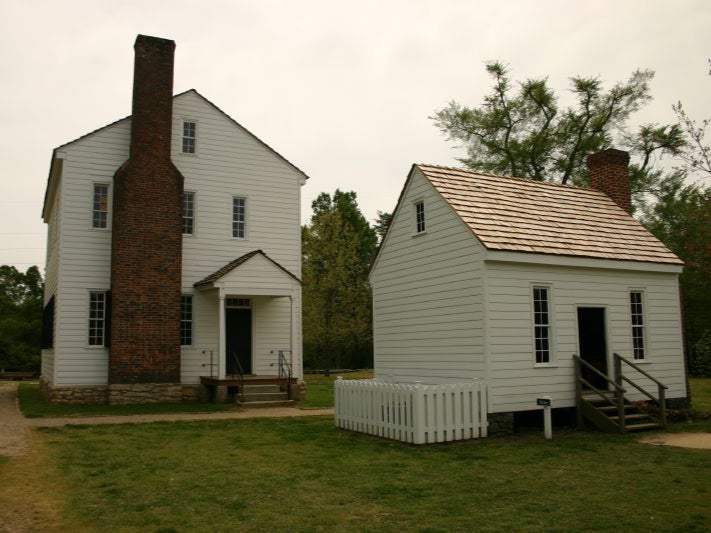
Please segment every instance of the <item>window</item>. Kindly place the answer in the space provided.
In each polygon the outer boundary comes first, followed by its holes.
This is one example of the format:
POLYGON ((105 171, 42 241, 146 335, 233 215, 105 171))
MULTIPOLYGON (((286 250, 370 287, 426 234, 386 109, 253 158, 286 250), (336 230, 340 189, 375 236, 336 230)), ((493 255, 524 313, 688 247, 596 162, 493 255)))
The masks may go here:
POLYGON ((252 304, 251 299, 243 298, 226 298, 225 308, 251 308, 252 304))
POLYGON ((246 234, 246 198, 234 197, 233 202, 232 236, 236 238, 245 238, 246 234))
POLYGON ((533 287, 534 318, 535 361, 535 363, 549 363, 551 351, 550 342, 551 337, 549 288, 545 287, 533 287))
POLYGON ((424 201, 420 201, 415 204, 416 231, 416 233, 421 233, 425 232, 426 227, 425 226, 425 208, 424 201))
POLYGON ((54 321, 55 307, 55 298, 54 294, 43 309, 42 318, 42 349, 48 349, 53 348, 54 321))
POLYGON ((185 235, 194 235, 195 209, 195 193, 191 192, 185 192, 183 195, 183 217, 182 221, 183 227, 181 232, 185 235))
POLYGON ((643 293, 640 291, 630 291, 631 316, 633 351, 633 358, 636 360, 643 360, 645 357, 645 337, 644 326, 643 303, 643 293))
POLYGON ((106 341, 107 305, 107 293, 103 291, 90 291, 89 309, 88 342, 90 346, 104 346, 106 341))
POLYGON ((187 154, 196 154, 196 123, 191 121, 183 121, 182 153, 187 154))
POLYGON ((193 342, 193 299, 191 295, 183 295, 181 299, 181 346, 192 346, 193 342))
POLYGON ((93 193, 92 216, 92 227, 98 229, 106 229, 108 226, 108 206, 109 186, 104 184, 94 184, 93 193))

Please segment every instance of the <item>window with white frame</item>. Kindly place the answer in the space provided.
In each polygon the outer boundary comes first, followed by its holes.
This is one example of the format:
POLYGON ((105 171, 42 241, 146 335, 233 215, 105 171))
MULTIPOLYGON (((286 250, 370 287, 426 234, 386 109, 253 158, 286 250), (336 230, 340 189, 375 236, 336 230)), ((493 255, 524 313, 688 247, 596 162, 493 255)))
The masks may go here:
POLYGON ((104 346, 105 344, 107 309, 107 293, 104 291, 91 291, 89 294, 89 310, 88 333, 88 342, 89 346, 104 346))
POLYGON ((185 235, 194 235, 195 217, 195 192, 184 192, 183 197, 183 204, 182 233, 185 235))
POLYGON ((196 122, 192 121, 185 120, 183 123, 182 150, 182 153, 187 154, 196 154, 196 131, 197 129, 196 122))
POLYGON ((425 206, 424 201, 419 201, 415 203, 415 213, 416 229, 416 233, 424 233, 426 228, 425 221, 425 206))
POLYGON ((99 229, 106 229, 108 225, 109 197, 109 186, 105 184, 94 184, 93 188, 92 211, 92 228, 99 229))
POLYGON ((193 342, 193 299, 192 295, 182 295, 181 300, 181 346, 192 346, 193 342))
POLYGON ((535 362, 538 364, 549 363, 551 359, 551 336, 550 313, 550 292, 548 287, 533 287, 534 330, 535 362))
POLYGON ((645 359, 645 326, 643 304, 643 291, 630 291, 630 302, 632 333, 633 349, 633 357, 636 361, 645 359))
POLYGON ((235 238, 246 238, 246 199, 242 197, 233 197, 233 205, 232 228, 232 236, 235 238))

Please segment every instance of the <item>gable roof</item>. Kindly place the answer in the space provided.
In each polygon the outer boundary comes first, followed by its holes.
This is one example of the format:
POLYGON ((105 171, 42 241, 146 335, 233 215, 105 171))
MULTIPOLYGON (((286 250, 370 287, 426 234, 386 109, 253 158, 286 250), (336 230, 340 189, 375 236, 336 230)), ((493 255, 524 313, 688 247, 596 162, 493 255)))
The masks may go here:
MULTIPOLYGON (((287 159, 235 120, 213 103, 193 88, 173 96, 173 101, 189 93, 194 94, 221 114, 232 123, 241 129, 255 140, 274 154, 299 174, 306 180, 310 179, 302 170, 287 159)), ((57 153, 70 145, 82 140, 111 127, 123 121, 130 120, 132 115, 129 115, 94 130, 61 145, 55 148, 52 153, 52 159, 50 165, 50 169, 45 192, 42 215, 44 218, 46 209, 46 205, 49 195, 52 173, 56 158, 57 153)))
POLYGON ((638 222, 600 191, 518 178, 498 176, 459 169, 428 165, 415 165, 436 190, 487 249, 492 250, 671 264, 682 265, 682 261, 638 222))
POLYGON ((301 280, 280 264, 272 259, 260 249, 248 253, 234 260, 203 279, 197 282, 192 286, 196 287, 205 286, 217 281, 237 268, 241 265, 245 263, 250 259, 257 255, 261 255, 279 269, 299 283, 301 283, 301 280))

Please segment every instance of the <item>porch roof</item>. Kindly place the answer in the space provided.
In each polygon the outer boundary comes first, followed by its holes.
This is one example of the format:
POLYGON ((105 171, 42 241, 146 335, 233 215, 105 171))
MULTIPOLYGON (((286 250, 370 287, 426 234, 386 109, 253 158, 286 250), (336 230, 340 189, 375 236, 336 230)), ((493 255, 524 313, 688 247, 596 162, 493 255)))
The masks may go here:
POLYGON ((232 261, 193 285, 197 288, 212 288, 223 287, 240 291, 246 294, 275 294, 287 291, 295 285, 300 285, 302 281, 287 269, 271 258, 261 250, 254 250, 232 261), (238 270, 240 275, 236 275, 238 270))

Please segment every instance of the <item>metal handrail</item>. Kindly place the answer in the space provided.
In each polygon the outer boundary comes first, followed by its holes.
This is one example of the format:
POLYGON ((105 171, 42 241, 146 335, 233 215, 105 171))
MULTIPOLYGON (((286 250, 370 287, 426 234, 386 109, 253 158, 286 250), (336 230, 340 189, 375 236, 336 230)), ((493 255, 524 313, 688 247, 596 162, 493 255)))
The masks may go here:
POLYGON ((232 356, 234 361, 237 372, 239 384, 238 386, 240 398, 241 401, 244 402, 244 372, 236 352, 232 352, 232 356))
MULTIPOLYGON (((285 351, 280 349, 278 352, 279 361, 278 365, 279 371, 279 378, 286 377, 287 381, 287 398, 291 401, 291 391, 292 369, 292 362, 286 360, 285 351)), ((291 359, 291 351, 289 351, 290 357, 291 359)))
POLYGON ((613 353, 615 378, 620 385, 623 380, 633 386, 653 401, 657 403, 659 407, 660 423, 663 428, 666 427, 666 406, 665 391, 668 387, 645 371, 636 364, 617 353, 613 353), (624 362, 655 383, 658 389, 658 398, 654 398, 653 395, 634 382, 629 378, 623 375, 621 362, 624 362))

